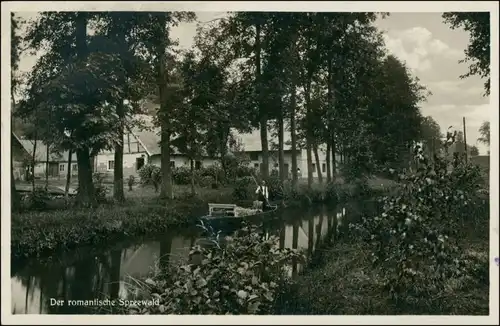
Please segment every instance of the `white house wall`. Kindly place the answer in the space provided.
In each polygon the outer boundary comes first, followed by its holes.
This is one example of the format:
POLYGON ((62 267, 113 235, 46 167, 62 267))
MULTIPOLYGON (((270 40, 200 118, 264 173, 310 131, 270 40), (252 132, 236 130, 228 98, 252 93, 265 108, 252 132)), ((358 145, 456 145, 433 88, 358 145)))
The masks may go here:
MULTIPOLYGON (((147 154, 143 152, 144 153, 125 153, 123 156, 123 173, 124 179, 131 175, 137 176, 137 159, 143 157, 144 159, 144 164, 148 164, 148 158, 147 154)), ((96 157, 94 164, 95 164, 95 171, 98 172, 112 175, 114 173, 114 169, 109 169, 110 165, 109 162, 112 161, 114 162, 114 153, 99 153, 96 157)))
MULTIPOLYGON (((57 169, 57 175, 55 176, 51 174, 48 175, 52 178, 54 177, 63 179, 66 178, 67 174, 68 166, 68 162, 62 162, 54 163, 56 162, 52 162, 50 163, 49 164, 49 172, 51 171, 50 169, 57 169)), ((34 169, 34 173, 35 177, 45 177, 46 171, 46 163, 42 162, 40 162, 35 164, 34 169)), ((78 173, 77 168, 77 164, 76 162, 72 162, 72 170, 71 172, 72 176, 76 176, 78 173)))
MULTIPOLYGON (((190 161, 187 157, 178 155, 174 155, 176 156, 172 156, 170 161, 173 162, 175 167, 190 167, 190 161)), ((207 167, 212 165, 216 162, 219 162, 219 160, 210 158, 205 158, 201 161, 203 167, 207 167)), ((157 166, 161 166, 161 156, 159 155, 155 155, 150 158, 150 163, 157 166)))
MULTIPOLYGON (((69 164, 67 163, 69 162, 59 162, 58 167, 59 177, 64 178, 66 178, 69 164)), ((78 168, 76 160, 74 162, 72 159, 71 170, 71 175, 74 176, 78 175, 78 168)))
MULTIPOLYGON (((307 157, 306 150, 300 150, 297 155, 297 165, 301 172, 299 177, 307 178, 307 157)), ((318 149, 318 153, 320 164, 322 170, 322 174, 326 176, 326 153, 320 149, 318 149)), ((277 163, 278 165, 277 153, 272 152, 270 156, 269 163, 269 170, 278 169, 277 163)), ((288 172, 291 173, 292 159, 291 152, 285 152, 284 155, 285 168, 287 168, 288 172)), ((258 153, 257 160, 251 160, 248 165, 257 169, 262 161, 262 153, 258 153)), ((313 177, 317 177, 316 161, 313 153, 312 152, 313 172, 313 177)), ((337 156, 337 163, 341 159, 337 156)), ((332 162, 329 163, 332 164, 332 162)))
MULTIPOLYGON (((307 178, 307 159, 306 150, 302 150, 298 152, 297 159, 297 165, 300 169, 301 175, 298 177, 307 178)), ((180 156, 176 155, 171 157, 171 162, 174 162, 175 167, 190 167, 190 162, 188 158, 184 156, 180 156)), ((326 176, 326 156, 324 151, 318 150, 318 154, 323 176, 326 176)), ((285 166, 290 174, 291 173, 292 157, 291 152, 285 152, 284 156, 285 166)), ((278 169, 278 163, 277 156, 274 152, 270 155, 269 166, 270 171, 274 169, 278 169)), ((248 166, 258 168, 262 162, 262 153, 258 153, 256 159, 250 159, 248 166)), ((202 166, 207 167, 219 162, 219 159, 205 158, 202 161, 202 166)), ((161 166, 161 159, 160 155, 155 155, 150 158, 150 163, 151 163, 157 166, 161 166)), ((317 177, 317 171, 315 166, 316 162, 313 153, 313 177, 317 177)), ((337 156, 337 163, 341 159, 337 156)))

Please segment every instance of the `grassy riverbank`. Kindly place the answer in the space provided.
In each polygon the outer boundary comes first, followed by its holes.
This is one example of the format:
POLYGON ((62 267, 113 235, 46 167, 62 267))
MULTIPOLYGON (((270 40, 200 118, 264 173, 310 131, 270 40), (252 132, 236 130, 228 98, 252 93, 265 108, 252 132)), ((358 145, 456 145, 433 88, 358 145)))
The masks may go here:
POLYGON ((60 250, 69 250, 81 245, 109 243, 128 237, 137 237, 145 234, 162 232, 171 227, 193 224, 199 216, 206 212, 207 202, 231 202, 232 188, 212 189, 199 189, 197 197, 190 197, 185 193, 185 189, 180 187, 175 200, 160 200, 152 187, 146 187, 127 193, 127 201, 123 203, 108 203, 92 209, 73 209, 69 208, 44 211, 28 211, 20 213, 13 213, 11 220, 11 252, 13 257, 20 258, 45 255, 60 250))
POLYGON ((277 314, 349 315, 489 315, 489 193, 481 175, 476 168, 468 166, 457 166, 451 171, 444 165, 437 165, 436 170, 422 169, 419 174, 405 174, 405 184, 395 195, 381 198, 379 212, 363 212, 365 217, 349 225, 330 246, 324 247, 318 264, 308 269, 282 297, 277 314))
POLYGON ((319 264, 302 275, 286 294, 284 300, 278 310, 278 314, 343 315, 393 315, 397 314, 424 315, 489 315, 489 264, 488 249, 489 243, 486 228, 484 235, 472 234, 463 234, 461 238, 462 244, 466 249, 462 257, 469 262, 469 273, 457 278, 450 277, 440 295, 422 295, 416 298, 403 291, 396 301, 383 290, 383 280, 379 271, 375 270, 371 263, 371 253, 363 242, 342 240, 323 249, 319 264))

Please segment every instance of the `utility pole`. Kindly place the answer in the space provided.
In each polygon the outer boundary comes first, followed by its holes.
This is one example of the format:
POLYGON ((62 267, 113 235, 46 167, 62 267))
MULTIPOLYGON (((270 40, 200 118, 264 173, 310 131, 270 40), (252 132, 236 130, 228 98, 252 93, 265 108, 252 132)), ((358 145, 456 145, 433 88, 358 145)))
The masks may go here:
POLYGON ((463 117, 463 127, 464 141, 464 145, 465 161, 467 164, 467 159, 468 155, 467 150, 467 146, 466 129, 466 124, 465 117, 463 117))

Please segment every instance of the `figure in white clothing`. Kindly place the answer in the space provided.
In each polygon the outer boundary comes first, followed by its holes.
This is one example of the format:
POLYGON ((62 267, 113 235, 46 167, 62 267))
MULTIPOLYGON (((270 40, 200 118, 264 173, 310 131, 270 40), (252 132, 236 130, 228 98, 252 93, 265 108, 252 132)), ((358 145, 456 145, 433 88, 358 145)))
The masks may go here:
POLYGON ((267 208, 268 201, 269 195, 268 188, 265 183, 265 181, 262 181, 261 185, 256 189, 255 193, 258 194, 258 200, 263 202, 262 210, 265 211, 267 208))

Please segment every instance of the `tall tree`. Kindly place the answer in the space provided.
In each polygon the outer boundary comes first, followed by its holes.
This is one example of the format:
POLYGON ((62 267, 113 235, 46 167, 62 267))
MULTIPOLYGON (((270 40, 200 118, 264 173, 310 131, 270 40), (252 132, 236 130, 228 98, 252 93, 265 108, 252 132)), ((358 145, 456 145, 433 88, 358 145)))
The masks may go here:
POLYGON ((469 149, 469 155, 472 157, 477 156, 479 155, 479 151, 477 147, 475 146, 471 146, 469 147, 468 145, 469 149))
POLYGON ((439 125, 431 116, 427 116, 422 119, 421 132, 421 137, 423 144, 423 148, 429 157, 433 157, 433 155, 437 155, 441 150, 443 148, 442 143, 442 138, 443 136, 439 125))
POLYGON ((114 163, 114 187, 113 195, 115 200, 120 201, 124 201, 123 176, 124 129, 132 129, 130 116, 139 111, 139 108, 134 104, 147 95, 147 85, 143 81, 148 78, 147 61, 145 57, 140 55, 138 50, 141 45, 141 41, 138 37, 138 30, 143 29, 146 15, 140 12, 105 12, 98 15, 97 33, 105 37, 105 44, 103 44, 109 54, 115 55, 118 61, 115 72, 116 78, 116 87, 120 90, 114 104, 119 122, 116 127, 117 139, 115 146, 114 163))
POLYGON ((482 78, 486 79, 484 86, 485 92, 485 96, 489 95, 490 91, 490 12, 447 12, 442 15, 445 22, 450 25, 452 29, 462 28, 469 33, 470 41, 465 51, 465 58, 459 61, 462 63, 470 63, 468 72, 459 78, 466 78, 470 76, 477 75, 482 78))
POLYGON ((23 115, 30 116, 35 112, 51 122, 44 127, 40 126, 39 130, 41 139, 62 149, 74 148, 78 167, 78 199, 82 205, 93 205, 96 201, 92 175, 91 156, 99 151, 112 145, 117 140, 115 129, 118 122, 114 109, 110 104, 115 102, 118 93, 115 87, 115 76, 116 58, 101 50, 102 39, 99 35, 89 36, 87 32, 90 23, 94 21, 95 13, 83 12, 42 12, 37 19, 31 22, 26 39, 30 47, 36 50, 44 46, 47 51, 37 62, 28 81, 27 92, 28 96, 23 106, 23 115), (55 29, 59 33, 52 33, 55 29))
POLYGON ((173 198, 172 182, 170 161, 171 157, 171 146, 172 126, 170 122, 173 113, 173 109, 169 104, 169 97, 180 89, 178 86, 171 78, 169 73, 174 65, 174 60, 172 51, 176 41, 171 38, 170 31, 173 26, 177 26, 181 21, 191 21, 195 19, 195 14, 192 12, 156 12, 154 13, 148 13, 144 23, 145 28, 140 33, 140 37, 143 37, 146 52, 149 54, 155 76, 155 82, 158 92, 160 103, 160 107, 157 113, 157 121, 160 126, 160 134, 162 183, 160 196, 164 198, 173 198))
POLYGON ((490 122, 488 121, 484 121, 486 122, 483 122, 479 129, 479 132, 481 136, 478 140, 479 141, 489 147, 490 145, 490 122))
MULTIPOLYGON (((20 50, 22 39, 19 34, 19 27, 20 21, 18 17, 16 17, 14 13, 11 13, 11 81, 11 96, 12 108, 16 107, 15 93, 17 89, 18 83, 18 79, 16 75, 19 67, 20 50)), ((20 199, 15 186, 15 180, 13 171, 14 167, 13 155, 12 154, 10 159, 11 167, 11 177, 11 209, 15 211, 19 209, 20 199)), ((12 146, 12 140, 13 116, 11 119, 11 148, 12 146)))

